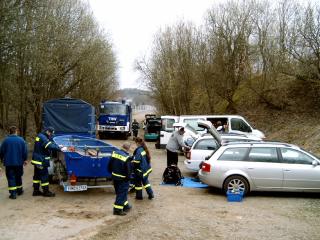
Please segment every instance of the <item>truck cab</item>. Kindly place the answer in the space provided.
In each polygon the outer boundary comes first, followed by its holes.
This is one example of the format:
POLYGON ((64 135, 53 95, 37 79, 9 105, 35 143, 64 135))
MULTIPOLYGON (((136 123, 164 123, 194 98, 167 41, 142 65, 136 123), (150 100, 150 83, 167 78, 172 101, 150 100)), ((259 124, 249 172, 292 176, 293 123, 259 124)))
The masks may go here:
POLYGON ((102 101, 99 106, 99 112, 97 128, 98 133, 100 138, 112 136, 119 135, 127 139, 128 136, 131 135, 132 110, 130 102, 125 101, 120 102, 110 101, 102 101))

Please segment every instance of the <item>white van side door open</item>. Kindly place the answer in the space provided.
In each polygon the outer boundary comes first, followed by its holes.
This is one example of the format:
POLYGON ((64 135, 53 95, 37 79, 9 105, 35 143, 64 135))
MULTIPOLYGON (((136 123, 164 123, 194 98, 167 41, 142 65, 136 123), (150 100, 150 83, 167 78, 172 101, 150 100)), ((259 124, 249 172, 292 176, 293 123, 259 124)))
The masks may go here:
POLYGON ((165 149, 170 137, 172 134, 174 130, 174 123, 178 122, 179 120, 179 116, 161 116, 161 122, 160 141, 160 148, 165 149))

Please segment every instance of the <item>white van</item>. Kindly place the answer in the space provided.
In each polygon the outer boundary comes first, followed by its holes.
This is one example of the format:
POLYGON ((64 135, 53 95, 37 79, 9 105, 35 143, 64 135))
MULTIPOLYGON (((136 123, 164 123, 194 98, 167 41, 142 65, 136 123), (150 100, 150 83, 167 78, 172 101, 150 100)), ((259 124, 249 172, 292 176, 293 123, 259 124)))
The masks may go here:
POLYGON ((266 138, 265 137, 264 133, 259 130, 253 128, 242 116, 236 115, 183 115, 179 116, 161 116, 162 122, 162 126, 160 134, 160 147, 164 149, 174 129, 173 124, 176 123, 184 123, 188 124, 201 134, 207 131, 203 128, 199 127, 197 123, 198 120, 210 121, 215 127, 219 121, 227 127, 225 132, 227 133, 244 134, 249 137, 257 137, 262 139, 266 138))

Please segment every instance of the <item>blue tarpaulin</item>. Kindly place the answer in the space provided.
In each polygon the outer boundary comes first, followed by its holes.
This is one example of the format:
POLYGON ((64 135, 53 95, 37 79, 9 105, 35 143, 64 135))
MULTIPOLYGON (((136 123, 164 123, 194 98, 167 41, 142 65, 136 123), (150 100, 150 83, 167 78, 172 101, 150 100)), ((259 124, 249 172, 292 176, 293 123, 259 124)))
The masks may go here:
MULTIPOLYGON (((196 178, 184 177, 181 181, 182 185, 181 185, 182 187, 193 188, 207 188, 208 186, 208 185, 201 182, 197 179, 196 178)), ((161 185, 163 185, 176 186, 173 184, 167 184, 161 183, 161 185)))
POLYGON ((43 108, 43 128, 51 126, 55 128, 55 135, 70 134, 86 136, 91 137, 95 137, 95 108, 88 103, 82 100, 78 99, 66 98, 56 99, 50 100, 44 103, 43 108))

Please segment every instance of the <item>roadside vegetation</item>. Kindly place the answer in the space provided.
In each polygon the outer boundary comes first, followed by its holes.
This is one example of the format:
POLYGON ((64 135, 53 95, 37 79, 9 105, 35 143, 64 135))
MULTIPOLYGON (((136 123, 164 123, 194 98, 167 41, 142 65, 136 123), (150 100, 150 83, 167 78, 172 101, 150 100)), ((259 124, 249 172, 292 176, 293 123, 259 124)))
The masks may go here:
MULTIPOLYGON (((244 115, 256 123, 258 128, 270 133, 281 130, 286 127, 285 123, 296 120, 295 131, 303 129, 309 133, 308 123, 314 124, 319 114, 320 100, 320 3, 315 1, 304 4, 289 0, 275 1, 237 1, 233 0, 215 6, 207 11, 203 25, 198 27, 189 22, 181 21, 173 25, 160 29, 155 37, 152 51, 149 58, 137 59, 136 66, 143 76, 146 86, 151 89, 160 113, 179 115, 184 114, 204 114, 235 113, 244 115)), ((283 140, 290 139, 289 134, 279 135, 283 140)))
POLYGON ((8 0, 0 2, 0 130, 13 123, 18 125, 22 135, 26 136, 27 130, 32 129, 31 134, 35 130, 39 131, 41 124, 41 113, 42 103, 50 98, 71 97, 80 98, 96 105, 101 99, 109 97, 117 88, 118 84, 116 79, 117 63, 113 48, 105 33, 100 29, 92 14, 88 5, 79 0, 8 0))

